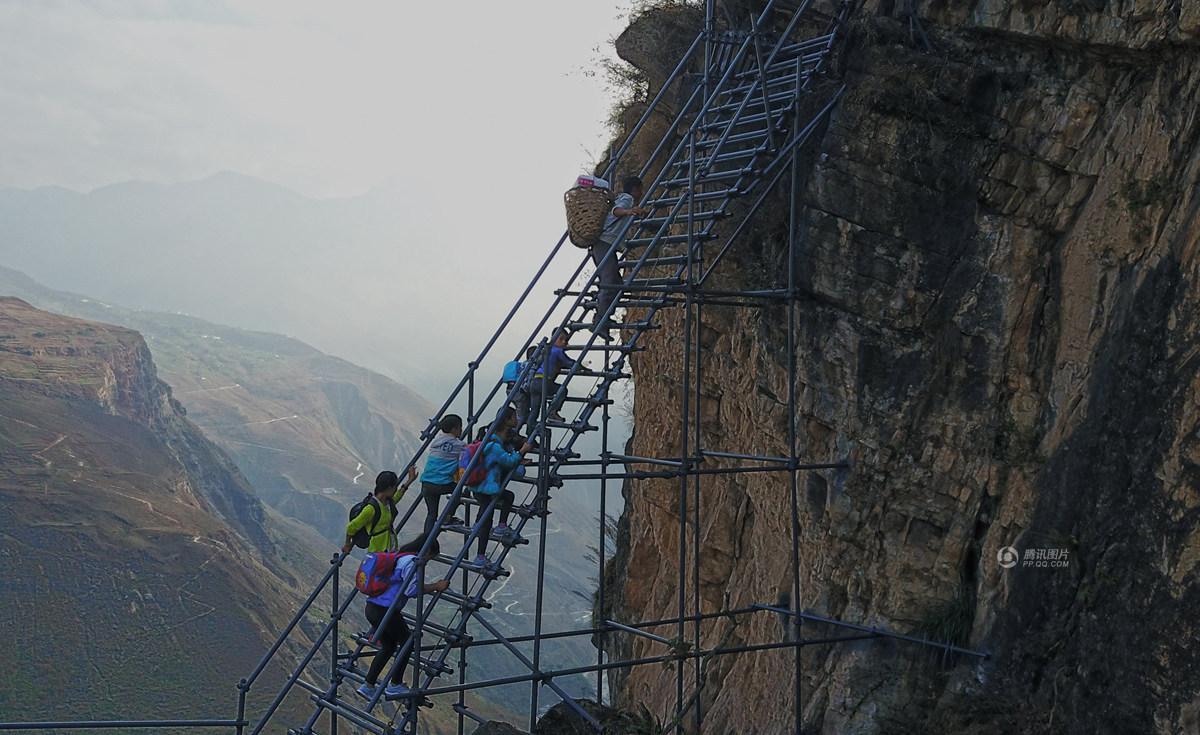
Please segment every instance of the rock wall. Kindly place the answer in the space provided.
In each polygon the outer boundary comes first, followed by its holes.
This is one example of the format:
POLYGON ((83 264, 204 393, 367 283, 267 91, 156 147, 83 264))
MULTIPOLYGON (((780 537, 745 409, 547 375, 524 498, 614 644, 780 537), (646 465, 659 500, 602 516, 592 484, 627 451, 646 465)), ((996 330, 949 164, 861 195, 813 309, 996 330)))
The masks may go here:
MULTIPOLYGON (((37 369, 23 384, 26 388, 53 398, 95 404, 108 414, 129 420, 155 434, 184 471, 170 487, 162 488, 182 503, 217 514, 242 534, 269 560, 274 547, 264 526, 264 508, 234 464, 187 419, 185 409, 172 397, 171 388, 159 379, 153 359, 142 336, 135 331, 104 324, 74 320, 37 310, 17 298, 0 297, 5 332, 0 338, 0 347, 37 369)), ((6 362, 4 366, 16 373, 17 367, 6 362)))
MULTIPOLYGON (((1200 5, 1166 0, 918 2, 916 10, 933 48, 921 48, 900 2, 867 2, 857 9, 836 71, 849 86, 804 169, 798 346, 801 455, 815 461, 849 458, 851 470, 801 475, 802 605, 814 612, 958 642, 993 654, 982 664, 878 642, 804 649, 803 670, 805 731, 828 733, 930 732, 1200 733, 1196 563, 1200 560, 1200 399, 1198 321, 1200 5), (1065 554, 1066 567, 1003 569, 996 555, 1003 546, 1065 554)), ((786 311, 709 309, 703 311, 703 443, 710 449, 786 455, 786 311)), ((778 600, 790 593, 789 484, 779 476, 735 475, 702 482, 700 594, 704 611, 778 600)), ((624 620, 645 620, 675 615, 678 482, 644 481, 628 485, 608 612, 624 620)), ((793 659, 788 651, 713 658, 702 696, 707 732, 790 732, 793 659)), ((676 310, 637 357, 634 454, 665 457, 679 452, 680 318, 676 310)), ((786 266, 786 205, 779 192, 721 275, 723 285, 774 285, 786 266)), ((674 711, 675 676, 655 666, 614 677, 617 703, 640 703, 667 717, 674 711)), ((737 625, 719 620, 704 628, 704 645, 781 640, 781 621, 762 613, 737 625)), ((617 654, 654 655, 662 645, 612 636, 608 644, 617 654)), ((625 37, 655 37, 659 13, 641 16, 625 37)), ((626 53, 656 83, 668 65, 626 53)), ((664 36, 676 33, 679 10, 661 12, 664 36)), ((832 631, 809 625, 803 633, 817 638, 832 631)))

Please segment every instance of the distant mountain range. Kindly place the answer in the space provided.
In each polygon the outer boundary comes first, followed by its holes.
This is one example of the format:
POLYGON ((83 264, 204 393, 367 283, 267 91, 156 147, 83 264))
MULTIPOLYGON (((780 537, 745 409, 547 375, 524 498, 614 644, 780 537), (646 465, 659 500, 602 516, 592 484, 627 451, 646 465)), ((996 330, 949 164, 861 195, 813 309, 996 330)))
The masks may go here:
MULTIPOLYGON (((346 199, 312 199, 270 182, 226 172, 199 181, 175 184, 121 183, 82 193, 56 187, 25 190, 0 187, 0 261, 42 282, 130 308, 170 313, 181 312, 214 322, 294 336, 324 351, 403 380, 421 392, 440 394, 460 376, 477 345, 494 329, 536 266, 543 248, 513 250, 512 243, 526 236, 517 231, 498 232, 494 243, 459 239, 456 219, 414 210, 403 191, 381 191, 346 199)), ((447 194, 462 218, 471 218, 473 198, 498 196, 494 190, 467 187, 447 194)))
POLYGON ((279 335, 235 329, 187 316, 134 310, 86 296, 52 290, 17 271, 0 267, 0 294, 19 297, 37 306, 70 316, 98 320, 137 330, 145 337, 164 380, 174 389, 174 396, 204 433, 230 454, 261 498, 287 515, 310 524, 331 541, 340 541, 347 506, 372 487, 376 472, 403 466, 417 446, 417 436, 435 410, 419 395, 384 376, 323 353, 299 341, 279 335))

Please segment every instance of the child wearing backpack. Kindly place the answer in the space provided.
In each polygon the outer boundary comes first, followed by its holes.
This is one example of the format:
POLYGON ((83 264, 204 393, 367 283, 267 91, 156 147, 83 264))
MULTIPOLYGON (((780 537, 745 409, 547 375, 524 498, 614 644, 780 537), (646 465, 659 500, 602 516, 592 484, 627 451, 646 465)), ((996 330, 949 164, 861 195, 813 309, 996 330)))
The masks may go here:
POLYGON ((383 471, 378 474, 374 492, 352 507, 346 529, 346 539, 341 551, 348 554, 353 547, 365 548, 368 552, 384 552, 395 548, 396 539, 392 526, 397 514, 394 500, 398 492, 402 494, 416 479, 416 468, 410 468, 406 482, 402 486, 395 472, 383 471))
POLYGON ((518 425, 525 423, 530 407, 529 385, 532 375, 527 373, 522 381, 521 377, 529 363, 534 357, 537 351, 536 345, 532 345, 527 348, 524 361, 518 360, 511 361, 504 366, 502 377, 502 382, 512 396, 512 403, 516 410, 517 420, 518 425))
MULTIPOLYGON (((382 591, 366 600, 365 615, 372 628, 371 639, 379 644, 378 652, 373 656, 363 685, 355 691, 367 701, 374 696, 378 686, 378 678, 396 651, 404 647, 410 634, 402 614, 403 607, 408 600, 417 597, 419 593, 430 594, 446 590, 450 584, 448 578, 426 584, 418 590, 420 579, 420 566, 441 552, 436 538, 432 539, 426 554, 419 559, 416 555, 424 544, 426 536, 422 536, 402 546, 398 553, 374 555, 381 558, 368 560, 379 565, 393 564, 391 571, 376 567, 386 585, 382 591), (386 626, 379 628, 392 605, 398 608, 391 613, 386 626)), ((411 651, 411 647, 401 658, 384 693, 384 698, 393 699, 411 697, 413 692, 403 684, 403 676, 411 651)), ((363 588, 364 568, 369 564, 365 560, 355 584, 363 588)))
MULTIPOLYGON (((428 458, 421 476, 422 497, 425 503, 427 511, 422 534, 427 536, 432 530, 439 515, 440 496, 452 493, 456 484, 456 473, 461 453, 466 445, 461 439, 463 424, 461 417, 455 414, 448 414, 441 419, 438 425, 440 433, 428 446, 428 458)), ((462 520, 452 517, 447 519, 446 525, 463 525, 462 520)), ((453 506, 449 513, 454 514, 453 506)))
POLYGON ((530 397, 530 407, 526 421, 527 433, 530 437, 535 437, 542 407, 543 390, 549 401, 547 418, 553 420, 563 419, 557 412, 562 400, 555 403, 554 399, 560 387, 555 381, 561 370, 573 368, 577 362, 567 356, 565 351, 572 334, 565 329, 558 331, 548 353, 543 355, 528 386, 528 393, 530 397))
POLYGON ((493 513, 487 511, 487 507, 495 497, 500 510, 500 522, 494 529, 501 534, 509 533, 507 522, 515 497, 513 492, 501 488, 510 475, 520 464, 523 457, 532 447, 528 441, 523 442, 519 450, 512 450, 507 443, 507 439, 516 427, 516 417, 512 408, 505 407, 497 418, 494 431, 483 438, 475 447, 473 452, 481 455, 468 474, 464 484, 470 485, 474 497, 481 505, 481 525, 478 537, 478 553, 473 563, 485 567, 488 563, 486 550, 493 528, 493 513))

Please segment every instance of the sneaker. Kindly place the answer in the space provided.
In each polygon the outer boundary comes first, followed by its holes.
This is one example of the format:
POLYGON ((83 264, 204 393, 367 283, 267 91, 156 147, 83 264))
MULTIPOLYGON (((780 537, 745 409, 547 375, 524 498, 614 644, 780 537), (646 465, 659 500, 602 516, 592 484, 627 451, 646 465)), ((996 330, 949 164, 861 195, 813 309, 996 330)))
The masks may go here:
POLYGON ((354 691, 360 696, 369 702, 376 692, 376 687, 365 683, 354 691))
POLYGON ((443 525, 445 527, 462 527, 466 525, 464 521, 456 517, 452 517, 447 519, 443 525))
POLYGON ((499 535, 505 535, 509 533, 511 529, 506 523, 500 523, 493 528, 493 533, 499 535))
POLYGON ((566 420, 560 413, 556 412, 549 415, 548 418, 550 420, 560 422, 566 422, 566 420))
POLYGON ((482 567, 486 567, 489 563, 489 559, 484 555, 480 554, 475 557, 472 564, 482 567))
POLYGON ((409 688, 402 684, 395 684, 387 687, 384 692, 384 697, 389 700, 405 698, 414 696, 414 692, 409 688))

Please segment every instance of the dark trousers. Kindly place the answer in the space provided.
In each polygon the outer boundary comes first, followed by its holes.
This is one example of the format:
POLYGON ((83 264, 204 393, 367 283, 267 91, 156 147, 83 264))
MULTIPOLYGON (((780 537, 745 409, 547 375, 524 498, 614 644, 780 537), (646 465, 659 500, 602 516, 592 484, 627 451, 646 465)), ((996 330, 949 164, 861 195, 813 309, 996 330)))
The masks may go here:
POLYGON ((518 426, 525 424, 529 415, 531 401, 528 387, 514 390, 512 402, 516 413, 516 420, 518 426))
MULTIPOLYGON (((534 433, 535 427, 540 417, 542 405, 543 377, 536 377, 531 381, 528 391, 529 397, 529 403, 527 425, 527 435, 532 439, 536 438, 534 433)), ((557 383, 550 382, 545 388, 547 400, 549 404, 548 413, 552 414, 556 413, 561 405, 561 401, 555 403, 554 398, 560 387, 557 383)))
MULTIPOLYGON (((478 538, 478 555, 485 555, 487 546, 493 526, 493 513, 487 512, 487 506, 495 496, 473 491, 474 498, 481 503, 480 514, 482 522, 478 538)), ((507 524, 510 513, 515 497, 514 492, 507 490, 502 490, 499 494, 497 504, 500 510, 500 524, 507 524)))
MULTIPOLYGON (((421 494, 426 506, 427 514, 424 522, 423 535, 427 536, 432 531, 439 514, 440 496, 451 493, 456 485, 452 484, 435 484, 422 481, 421 486, 421 494)), ((455 508, 451 507, 449 512, 453 515, 455 508)))
MULTIPOLYGON (((408 640, 410 633, 399 609, 393 612, 385 628, 376 632, 375 637, 379 644, 379 648, 372 661, 366 677, 366 683, 371 686, 375 686, 379 676, 393 655, 408 640)), ((366 602, 366 618, 374 628, 378 627, 388 611, 386 607, 366 602)), ((391 679, 391 684, 402 684, 404 671, 411 651, 403 656, 391 679)))
POLYGON ((622 278, 620 265, 618 261, 618 253, 613 253, 606 263, 601 264, 612 245, 602 240, 597 240, 590 248, 591 257, 597 269, 599 289, 597 299, 596 323, 600 324, 601 318, 618 295, 622 284, 622 278))

